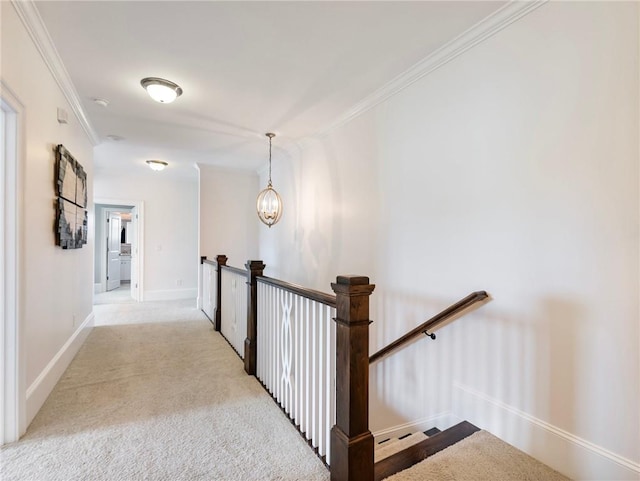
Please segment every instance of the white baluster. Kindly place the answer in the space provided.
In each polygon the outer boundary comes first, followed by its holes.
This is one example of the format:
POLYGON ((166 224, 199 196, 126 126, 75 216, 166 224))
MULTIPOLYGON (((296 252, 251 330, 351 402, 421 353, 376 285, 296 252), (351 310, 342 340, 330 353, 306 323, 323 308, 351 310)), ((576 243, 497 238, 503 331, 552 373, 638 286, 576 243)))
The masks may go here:
POLYGON ((317 390, 317 358, 318 354, 317 349, 317 313, 316 304, 313 300, 311 303, 312 308, 311 309, 312 317, 311 321, 312 339, 312 345, 311 392, 311 438, 313 446, 317 447, 316 441, 317 439, 317 390))
POLYGON ((299 414, 298 403, 298 391, 297 387, 298 383, 298 364, 299 360, 298 356, 299 352, 298 336, 299 326, 299 320, 297 315, 298 295, 292 295, 291 325, 292 341, 292 357, 293 355, 291 379, 292 387, 292 402, 291 417, 295 425, 298 426, 299 424, 298 418, 299 414))
POLYGON ((283 291, 281 298, 282 319, 281 326, 281 342, 282 348, 281 352, 282 374, 282 383, 283 389, 282 404, 284 409, 287 414, 291 413, 292 395, 291 377, 292 355, 291 317, 292 297, 291 293, 283 291))
POLYGON ((247 296, 247 288, 248 290, 247 277, 243 275, 239 280, 239 284, 241 287, 238 291, 238 302, 241 307, 240 311, 241 313, 240 320, 241 318, 240 326, 241 326, 239 339, 238 340, 238 348, 239 352, 242 352, 242 356, 244 359, 244 342, 247 337, 247 317, 248 313, 247 296))
POLYGON ((327 464, 330 464, 330 431, 333 424, 333 404, 334 392, 333 383, 335 368, 335 340, 333 335, 334 329, 333 330, 332 309, 326 306, 325 328, 326 334, 326 377, 325 381, 326 411, 325 421, 326 459, 327 464))
POLYGON ((305 307, 306 312, 305 323, 307 331, 306 332, 306 345, 307 347, 305 351, 306 359, 306 363, 305 388, 306 392, 305 397, 305 403, 306 405, 305 412, 307 420, 307 439, 311 439, 311 433, 313 430, 311 421, 313 417, 311 406, 311 385, 313 377, 313 364, 311 357, 313 354, 312 347, 313 329, 311 317, 311 302, 309 299, 305 299, 306 306, 305 307))
POLYGON ((326 306, 318 303, 318 315, 319 321, 318 325, 319 333, 319 348, 318 357, 319 371, 318 375, 319 395, 318 429, 319 433, 318 440, 320 455, 323 456, 326 454, 326 436, 325 432, 326 402, 326 397, 325 393, 326 389, 325 379, 326 363, 326 334, 324 312, 326 306))
POLYGON ((301 297, 299 303, 300 341, 300 377, 299 381, 300 397, 300 431, 306 434, 308 423, 307 425, 306 392, 306 387, 308 384, 307 367, 308 351, 306 347, 307 343, 308 327, 307 318, 305 314, 305 307, 307 300, 301 297))
POLYGON ((272 396, 274 392, 273 385, 273 377, 275 366, 275 347, 273 335, 273 312, 274 306, 273 301, 275 294, 275 290, 272 285, 269 289, 269 391, 272 396))
POLYGON ((212 303, 214 308, 217 307, 218 301, 218 278, 217 273, 212 271, 213 282, 212 284, 214 287, 212 293, 213 291, 212 299, 213 299, 212 303))
POLYGON ((262 380, 262 374, 261 370, 262 364, 262 356, 263 352, 262 343, 262 325, 263 307, 261 303, 262 299, 262 291, 263 285, 259 280, 256 285, 257 291, 256 334, 256 345, 257 353, 256 357, 257 361, 256 370, 256 377, 260 380, 262 380))

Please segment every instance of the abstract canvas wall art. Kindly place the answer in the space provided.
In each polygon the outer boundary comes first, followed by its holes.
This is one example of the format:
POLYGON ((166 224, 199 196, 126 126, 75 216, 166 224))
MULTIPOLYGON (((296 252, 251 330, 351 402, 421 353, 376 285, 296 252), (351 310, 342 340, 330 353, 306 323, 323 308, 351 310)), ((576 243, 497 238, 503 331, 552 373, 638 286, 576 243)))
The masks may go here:
POLYGON ((56 159, 56 191, 58 198, 56 210, 57 212, 55 229, 56 237, 56 244, 65 249, 71 249, 80 248, 87 243, 87 175, 82 166, 69 152, 62 144, 55 147, 56 159))

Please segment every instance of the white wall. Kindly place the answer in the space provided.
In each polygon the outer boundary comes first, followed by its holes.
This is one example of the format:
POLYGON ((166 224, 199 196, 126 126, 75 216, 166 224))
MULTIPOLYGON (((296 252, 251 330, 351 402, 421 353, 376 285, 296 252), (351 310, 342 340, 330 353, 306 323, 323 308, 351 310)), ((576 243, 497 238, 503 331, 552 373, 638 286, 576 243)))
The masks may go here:
POLYGON ((255 200, 260 189, 257 174, 220 168, 198 164, 199 172, 200 254, 212 260, 219 254, 228 255, 228 264, 242 269, 248 259, 258 259, 258 229, 260 222, 255 211, 255 200))
POLYGON ((89 243, 80 249, 64 250, 56 246, 53 226, 56 215, 54 181, 55 159, 53 148, 62 143, 83 166, 88 176, 88 197, 92 200, 93 162, 92 146, 72 112, 71 108, 28 34, 11 3, 1 2, 1 78, 24 106, 25 143, 21 158, 24 176, 20 191, 23 197, 23 206, 20 213, 22 230, 19 235, 22 254, 20 261, 21 284, 19 291, 21 339, 26 365, 27 424, 33 418, 79 347, 92 320, 93 218, 89 217, 89 243), (56 112, 58 107, 65 108, 70 114, 67 126, 57 123, 56 112))
POLYGON ((640 475, 639 240, 638 3, 547 3, 357 118, 274 160, 274 186, 282 193, 286 210, 280 225, 260 232, 260 256, 278 277, 325 290, 337 274, 368 274, 377 285, 373 298, 372 351, 473 290, 486 289, 493 298, 486 305, 438 332, 438 341, 420 340, 371 369, 372 430, 432 418, 465 418, 493 432, 571 477, 582 479, 638 479, 640 475))
MULTIPOLYGON (((144 284, 143 301, 191 298, 195 299, 197 295, 198 261, 197 245, 198 199, 198 187, 195 168, 191 177, 183 176, 172 176, 169 169, 161 172, 156 172, 149 169, 129 175, 115 169, 112 173, 103 169, 96 173, 94 184, 94 198, 130 201, 142 201, 144 205, 144 284)), ((95 152, 96 163, 100 162, 104 165, 112 154, 109 144, 96 147, 95 152)), ((120 149, 118 155, 127 156, 126 149, 120 149)))

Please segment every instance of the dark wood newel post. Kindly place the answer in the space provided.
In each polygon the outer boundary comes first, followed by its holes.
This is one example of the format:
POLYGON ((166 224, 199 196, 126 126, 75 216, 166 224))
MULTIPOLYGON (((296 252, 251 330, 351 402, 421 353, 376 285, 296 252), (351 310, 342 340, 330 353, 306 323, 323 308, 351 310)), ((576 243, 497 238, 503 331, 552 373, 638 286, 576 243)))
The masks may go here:
POLYGON ((214 331, 221 331, 221 286, 222 270, 221 266, 225 266, 228 259, 226 255, 217 255, 216 260, 217 265, 216 268, 217 272, 216 293, 216 307, 215 314, 214 331))
POLYGON ((244 360, 245 370, 249 375, 256 375, 257 350, 257 277, 263 275, 265 264, 260 260, 250 260, 245 265, 248 272, 247 287, 248 296, 247 303, 247 336, 244 347, 244 360))
POLYGON ((331 431, 331 481, 374 481, 374 440, 368 426, 369 372, 369 298, 376 285, 369 284, 369 278, 362 276, 337 276, 337 282, 332 284, 332 288, 336 294, 337 308, 336 396, 336 424, 331 431))

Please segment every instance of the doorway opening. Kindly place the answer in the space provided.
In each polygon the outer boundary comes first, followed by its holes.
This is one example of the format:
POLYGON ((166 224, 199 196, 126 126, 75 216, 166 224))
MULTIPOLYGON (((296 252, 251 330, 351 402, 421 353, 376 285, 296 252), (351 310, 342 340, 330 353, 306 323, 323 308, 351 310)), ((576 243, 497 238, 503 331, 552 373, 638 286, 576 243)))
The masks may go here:
POLYGON ((21 250, 19 240, 21 226, 19 213, 20 209, 20 197, 21 167, 23 124, 23 106, 2 81, 0 103, 0 310, 2 318, 0 325, 0 445, 18 440, 26 428, 24 358, 21 346, 20 303, 20 268, 21 250))
POLYGON ((131 201, 111 199, 95 199, 95 238, 96 242, 95 255, 94 304, 106 304, 143 301, 143 262, 144 258, 143 227, 143 201, 131 201))

